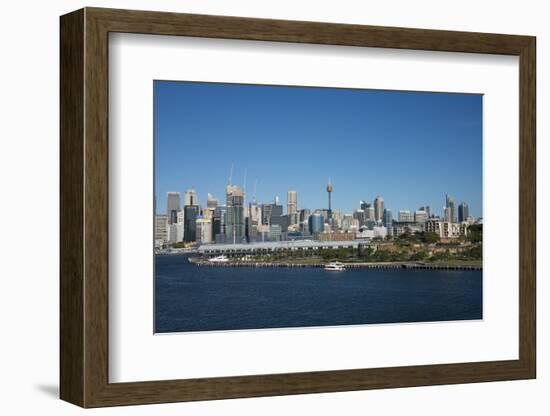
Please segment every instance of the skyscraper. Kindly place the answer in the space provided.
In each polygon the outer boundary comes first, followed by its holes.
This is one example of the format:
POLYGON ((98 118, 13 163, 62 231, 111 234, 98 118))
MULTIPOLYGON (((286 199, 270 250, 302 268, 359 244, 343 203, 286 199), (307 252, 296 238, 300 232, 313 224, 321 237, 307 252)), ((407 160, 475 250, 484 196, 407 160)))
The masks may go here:
POLYGON ((389 209, 385 209, 384 212, 384 225, 387 229, 387 235, 389 236, 393 236, 393 224, 392 211, 389 209))
POLYGON ((374 201, 375 220, 378 221, 382 221, 383 217, 384 209, 384 200, 382 196, 377 196, 374 201))
POLYGON ((194 242, 197 240, 196 227, 196 221, 199 214, 199 205, 188 205, 184 207, 184 242, 194 242))
POLYGON ((287 212, 289 221, 289 225, 297 224, 298 222, 297 198, 297 192, 293 190, 289 190, 287 194, 287 212))
POLYGON ((227 210, 226 206, 219 206, 214 209, 213 232, 214 238, 217 243, 225 243, 226 239, 226 218, 227 210))
POLYGON ((463 222, 466 221, 469 216, 469 207, 467 203, 463 202, 458 206, 458 220, 459 222, 463 222))
POLYGON ((287 213, 289 214, 293 214, 297 213, 297 192, 293 190, 289 190, 287 194, 287 213))
POLYGON ((214 196, 209 193, 207 195, 207 208, 211 209, 215 209, 218 205, 218 199, 214 198, 214 196))
POLYGON ((245 196, 244 191, 241 187, 234 185, 228 185, 226 188, 226 203, 227 209, 226 226, 227 242, 232 243, 241 243, 245 237, 244 216, 244 198, 245 196))
POLYGON ((160 247, 167 243, 169 239, 169 230, 168 215, 155 215, 155 223, 154 232, 155 246, 160 247))
POLYGON ((177 223, 177 214, 180 209, 180 196, 179 192, 167 192, 167 208, 168 224, 177 223))
POLYGON ((309 218, 309 230, 312 235, 317 234, 322 232, 324 228, 324 220, 323 216, 318 213, 313 213, 309 218))
POLYGON ((307 221, 311 213, 311 212, 309 209, 305 208, 300 211, 300 216, 299 221, 302 222, 307 221))
POLYGON ((445 216, 445 220, 452 223, 456 223, 457 221, 456 215, 455 202, 454 198, 446 194, 445 216))
POLYGON ((255 200, 249 204, 249 214, 246 220, 246 238, 248 242, 258 241, 259 231, 259 227, 262 221, 262 213, 261 208, 255 200))
POLYGON ((184 225, 184 242, 194 242, 197 240, 196 227, 196 220, 200 213, 200 209, 198 205, 198 200, 196 191, 194 189, 190 189, 185 192, 184 197, 184 207, 183 211, 184 225))
POLYGON ((353 218, 357 219, 359 223, 359 226, 361 226, 365 225, 366 222, 365 213, 363 209, 359 209, 353 212, 353 218))
POLYGON ((184 195, 184 206, 198 205, 198 199, 196 190, 193 188, 191 189, 186 191, 184 195))

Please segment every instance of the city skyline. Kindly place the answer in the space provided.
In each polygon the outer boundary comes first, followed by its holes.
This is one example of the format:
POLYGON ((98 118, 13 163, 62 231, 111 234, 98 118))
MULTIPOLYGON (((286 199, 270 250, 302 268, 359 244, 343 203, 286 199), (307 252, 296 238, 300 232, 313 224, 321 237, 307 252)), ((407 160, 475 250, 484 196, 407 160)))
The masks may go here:
MULTIPOLYGON (((374 214, 374 219, 383 221, 384 210, 392 211, 395 221, 401 212, 407 212, 413 217, 416 211, 423 211, 427 208, 429 210, 428 217, 438 217, 455 222, 465 221, 467 217, 470 217, 468 201, 457 199, 448 194, 444 195, 445 202, 440 210, 427 204, 414 207, 401 207, 397 209, 392 208, 386 205, 383 195, 378 195, 370 200, 366 198, 358 201, 357 207, 349 211, 345 211, 332 204, 332 211, 344 214, 352 214, 358 210, 363 209, 363 205, 367 204, 375 213, 377 200, 381 197, 382 207, 379 214, 374 214), (452 215, 448 210, 449 198, 453 201, 454 206, 452 215), (457 206, 455 201, 461 201, 457 206)), ((177 193, 179 200, 178 211, 183 210, 185 206, 196 205, 202 209, 209 208, 211 201, 216 201, 216 206, 225 206, 226 202, 225 198, 228 185, 244 191, 244 187, 234 184, 228 184, 222 195, 207 193, 203 204, 198 196, 198 191, 193 187, 182 192, 176 191, 171 191, 167 192, 166 197, 165 211, 160 211, 155 197, 156 210, 155 215, 167 215, 168 217, 175 218, 174 208, 168 209, 169 204, 177 193), (186 197, 189 193, 193 194, 195 199, 190 201, 186 201, 186 197)), ((255 202, 258 206, 274 204, 278 205, 282 207, 285 215, 292 214, 299 214, 302 210, 306 210, 312 213, 317 210, 327 210, 328 206, 327 183, 324 190, 326 201, 325 206, 314 207, 308 206, 301 206, 300 201, 300 192, 290 188, 282 199, 279 195, 274 196, 271 200, 261 201, 245 194, 243 198, 246 207, 255 202), (295 211, 290 210, 290 206, 297 206, 295 211), (294 196, 289 200, 290 193, 294 196)), ((470 216, 473 218, 482 218, 481 214, 480 216, 470 216)))
POLYGON ((200 205, 205 206, 208 192, 223 202, 231 170, 233 184, 246 188, 246 203, 251 202, 256 187, 256 201, 269 204, 278 195, 282 205, 287 206, 286 194, 291 189, 298 193, 297 209, 323 209, 328 207, 326 188, 329 175, 334 189, 332 196, 332 208, 349 214, 358 209, 361 199, 372 203, 377 195, 383 195, 386 206, 396 215, 399 210, 414 210, 427 205, 438 215, 444 216, 445 194, 454 195, 457 204, 468 202, 470 216, 482 217, 481 136, 481 119, 482 97, 478 95, 319 88, 283 87, 155 81, 155 174, 156 210, 158 214, 166 213, 166 196, 168 192, 178 192, 182 195, 192 187, 197 191, 200 205))

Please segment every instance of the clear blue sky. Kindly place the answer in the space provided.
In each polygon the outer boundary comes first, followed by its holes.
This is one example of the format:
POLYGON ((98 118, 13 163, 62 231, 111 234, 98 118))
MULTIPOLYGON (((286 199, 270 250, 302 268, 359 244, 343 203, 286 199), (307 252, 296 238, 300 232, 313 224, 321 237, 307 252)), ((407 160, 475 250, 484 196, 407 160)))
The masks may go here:
POLYGON ((457 205, 464 200, 470 207, 470 215, 482 216, 482 95, 269 86, 215 83, 154 81, 155 188, 158 213, 166 212, 166 192, 175 191, 182 193, 192 187, 196 188, 201 205, 205 205, 208 191, 225 203, 224 189, 234 162, 233 184, 243 185, 245 167, 247 171, 247 201, 251 201, 254 183, 257 179, 257 200, 270 203, 277 194, 282 204, 286 205, 286 192, 291 189, 297 191, 299 208, 324 208, 328 205, 325 187, 329 177, 333 184, 333 209, 350 212, 358 208, 360 199, 371 201, 380 194, 396 218, 398 209, 414 209, 429 204, 434 212, 441 215, 446 193, 455 197, 457 205))

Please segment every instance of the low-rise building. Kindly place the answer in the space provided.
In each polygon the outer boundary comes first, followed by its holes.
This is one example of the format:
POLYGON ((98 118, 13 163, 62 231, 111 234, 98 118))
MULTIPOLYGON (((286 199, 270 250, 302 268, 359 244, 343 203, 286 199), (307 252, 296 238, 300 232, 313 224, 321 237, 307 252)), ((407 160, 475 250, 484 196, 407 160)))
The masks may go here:
POLYGON ((439 219, 428 219, 425 224, 425 228, 426 232, 436 233, 441 239, 455 239, 461 236, 467 236, 468 223, 454 223, 446 221, 439 219))
POLYGON ((407 233, 411 234, 417 232, 424 232, 424 224, 413 222, 415 221, 393 221, 392 225, 393 237, 397 237, 403 234, 407 233))

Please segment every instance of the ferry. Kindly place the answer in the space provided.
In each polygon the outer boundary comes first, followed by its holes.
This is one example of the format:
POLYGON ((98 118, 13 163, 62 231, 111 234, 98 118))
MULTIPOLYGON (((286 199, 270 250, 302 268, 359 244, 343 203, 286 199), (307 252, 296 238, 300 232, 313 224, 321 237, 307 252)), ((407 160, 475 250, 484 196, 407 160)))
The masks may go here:
POLYGON ((229 261, 229 259, 224 255, 219 255, 221 256, 214 257, 209 259, 208 261, 214 263, 225 263, 229 261))
POLYGON ((326 264, 324 268, 325 271, 344 271, 345 269, 345 267, 343 263, 337 262, 332 262, 327 264, 326 264))

